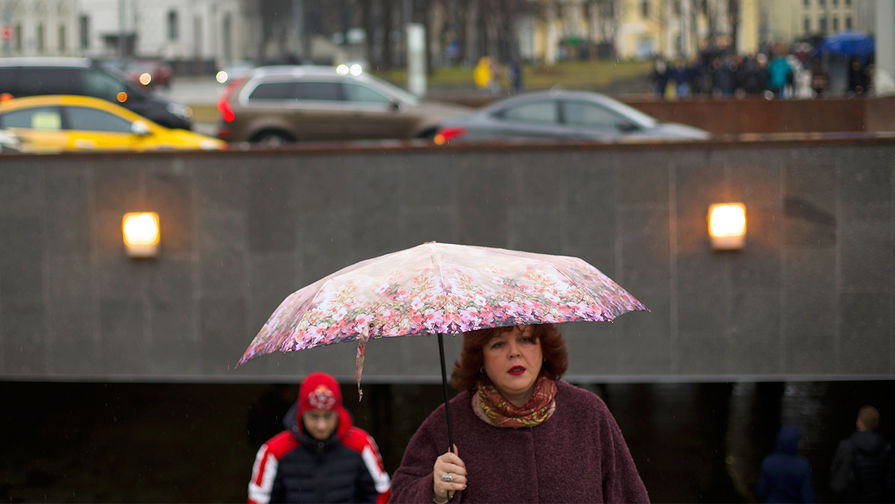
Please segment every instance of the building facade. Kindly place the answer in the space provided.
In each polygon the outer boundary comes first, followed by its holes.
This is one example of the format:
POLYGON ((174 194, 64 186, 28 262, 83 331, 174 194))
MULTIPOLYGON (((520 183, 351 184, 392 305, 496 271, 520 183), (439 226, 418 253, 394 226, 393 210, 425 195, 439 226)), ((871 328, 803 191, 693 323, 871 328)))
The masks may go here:
POLYGON ((148 58, 163 59, 173 64, 180 73, 200 73, 253 56, 253 41, 257 39, 256 12, 251 3, 240 0, 194 0, 190 2, 175 0, 156 0, 152 2, 133 0, 0 0, 0 19, 3 29, 0 50, 3 56, 80 56, 100 58, 148 58))

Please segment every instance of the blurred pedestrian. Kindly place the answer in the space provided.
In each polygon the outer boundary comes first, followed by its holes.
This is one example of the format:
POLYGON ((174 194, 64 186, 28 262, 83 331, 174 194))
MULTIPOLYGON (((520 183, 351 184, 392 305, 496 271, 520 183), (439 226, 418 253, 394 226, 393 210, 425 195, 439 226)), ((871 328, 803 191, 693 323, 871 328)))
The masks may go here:
POLYGON ((856 432, 839 443, 830 470, 831 474, 830 487, 840 502, 862 502, 871 503, 892 502, 895 498, 895 462, 890 444, 876 432, 880 422, 880 414, 876 408, 868 404, 859 409, 856 421, 856 432))
POLYGON ((768 89, 773 93, 776 98, 786 98, 787 86, 793 82, 793 71, 785 54, 779 52, 771 61, 768 68, 769 79, 767 85, 768 89))
POLYGON ((720 96, 725 97, 733 97, 736 87, 736 69, 733 57, 729 56, 717 57, 713 60, 712 83, 714 92, 720 96))
POLYGON ((665 60, 661 56, 657 56, 654 58, 651 78, 654 85, 654 89, 656 94, 660 99, 664 99, 666 95, 666 90, 669 80, 669 69, 665 60))
POLYGON ((461 392, 449 402, 454 444, 451 450, 447 433, 445 405, 440 405, 419 427, 406 448, 401 464, 394 476, 392 501, 398 503, 425 503, 446 504, 458 492, 462 492, 457 502, 527 503, 534 502, 648 502, 648 496, 618 425, 603 401, 595 394, 559 380, 568 366, 568 355, 562 335, 553 323, 484 329, 465 333, 460 357, 454 366, 450 384, 461 392))
POLYGON ((289 503, 386 503, 390 494, 390 482, 375 442, 369 434, 353 425, 349 414, 342 405, 342 397, 338 382, 329 374, 318 372, 308 375, 300 387, 298 401, 286 416, 284 423, 287 429, 268 440, 258 451, 248 489, 248 504, 289 503))
POLYGON ((682 98, 690 95, 691 83, 691 72, 686 62, 681 57, 675 60, 669 74, 669 79, 674 82, 676 96, 682 98))
POLYGON ((811 468, 808 459, 798 453, 800 434, 798 427, 791 425, 783 425, 780 430, 777 438, 776 451, 762 460, 757 491, 758 498, 764 502, 771 503, 815 503, 815 496, 811 468))
POLYGON ((817 58, 812 62, 810 67, 811 75, 811 90, 815 93, 815 97, 823 96, 829 85, 829 78, 819 58, 817 58))
POLYGON ((767 57, 760 53, 756 55, 748 57, 738 71, 738 85, 746 95, 754 96, 762 94, 766 89, 767 83, 769 78, 767 68, 767 57))
POLYGON ((511 90, 514 92, 520 92, 523 88, 523 75, 522 66, 518 56, 511 58, 508 68, 508 75, 510 82, 511 90))
POLYGON ((491 88, 493 78, 491 58, 486 56, 480 58, 474 70, 474 81, 476 86, 480 91, 489 92, 491 88))
POLYGON ((866 67, 860 57, 855 56, 851 58, 850 63, 848 77, 848 85, 847 90, 849 94, 858 95, 863 95, 869 92, 870 78, 866 68, 866 67))

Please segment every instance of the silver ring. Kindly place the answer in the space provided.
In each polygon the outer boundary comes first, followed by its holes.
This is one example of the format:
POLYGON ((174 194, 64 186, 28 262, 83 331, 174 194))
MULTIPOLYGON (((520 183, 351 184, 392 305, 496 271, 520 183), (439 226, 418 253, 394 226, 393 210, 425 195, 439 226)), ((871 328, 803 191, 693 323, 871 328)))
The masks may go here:
POLYGON ((444 473, 441 478, 444 482, 452 482, 453 478, 451 474, 449 473, 444 473))

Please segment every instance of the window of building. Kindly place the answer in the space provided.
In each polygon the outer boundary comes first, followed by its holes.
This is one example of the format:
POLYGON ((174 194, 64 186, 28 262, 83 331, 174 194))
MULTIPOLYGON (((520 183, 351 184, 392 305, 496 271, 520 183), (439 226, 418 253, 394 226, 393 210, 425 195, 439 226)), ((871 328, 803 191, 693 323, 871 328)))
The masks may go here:
POLYGON ((853 29, 853 25, 851 16, 847 16, 845 19, 845 27, 848 31, 849 30, 853 29))
POLYGON ((826 16, 824 16, 819 19, 819 30, 822 34, 827 32, 827 20, 826 16))
POLYGON ((23 46, 22 45, 22 27, 21 23, 17 23, 15 27, 14 36, 14 47, 16 51, 21 51, 23 46))
POLYGON ((852 4, 852 0, 845 0, 845 5, 847 6, 851 6, 852 4))
POLYGON ((822 7, 826 5, 826 0, 818 0, 818 5, 822 7))
POLYGON ((810 17, 806 16, 805 17, 803 21, 803 32, 808 35, 811 31, 811 24, 810 17))
POLYGON ((175 41, 179 39, 178 15, 176 11, 172 10, 167 13, 167 36, 169 41, 175 41))
POLYGON ((65 25, 60 24, 58 28, 58 47, 60 52, 65 52, 66 48, 66 34, 65 25))
POLYGON ((81 15, 79 18, 79 45, 80 49, 84 50, 89 49, 90 44, 89 43, 90 40, 89 35, 89 17, 85 15, 81 15))
POLYGON ((39 53, 43 53, 45 48, 45 33, 43 24, 38 24, 37 29, 37 33, 36 40, 37 50, 39 53))
POLYGON ((832 31, 834 32, 838 32, 839 30, 839 18, 837 17, 833 17, 832 20, 832 31))
POLYGON ((645 18, 649 18, 650 16, 650 0, 641 0, 640 5, 640 7, 641 17, 645 18))
POLYGON ((811 0, 803 0, 803 6, 806 7, 810 7, 811 0))
POLYGON ((839 2, 839 0, 831 0, 834 7, 838 6, 839 2))

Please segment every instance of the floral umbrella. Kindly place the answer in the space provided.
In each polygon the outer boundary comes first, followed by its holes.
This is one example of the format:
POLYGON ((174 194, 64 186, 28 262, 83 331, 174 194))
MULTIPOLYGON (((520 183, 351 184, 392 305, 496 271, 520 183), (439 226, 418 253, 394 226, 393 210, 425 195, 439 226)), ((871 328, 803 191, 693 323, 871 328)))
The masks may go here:
POLYGON ((644 305, 595 267, 576 257, 540 254, 494 248, 428 242, 418 246, 359 262, 329 275, 291 294, 276 309, 246 350, 238 365, 261 354, 302 350, 344 342, 357 341, 356 377, 359 390, 366 344, 372 338, 438 334, 445 402, 447 393, 442 335, 484 328, 529 324, 583 321, 609 321, 629 311, 647 309, 644 305))

